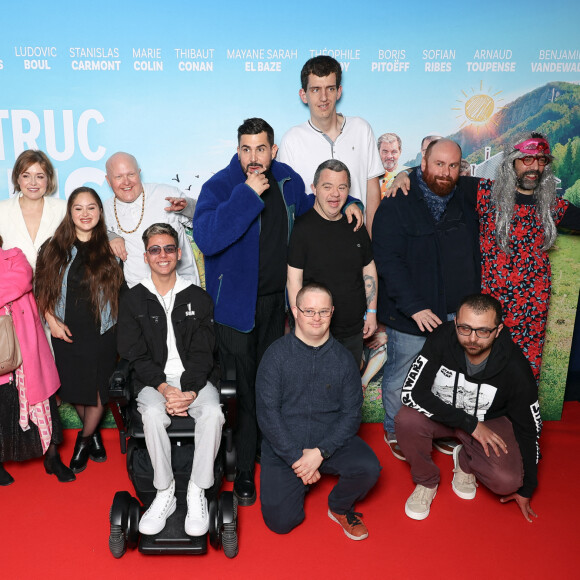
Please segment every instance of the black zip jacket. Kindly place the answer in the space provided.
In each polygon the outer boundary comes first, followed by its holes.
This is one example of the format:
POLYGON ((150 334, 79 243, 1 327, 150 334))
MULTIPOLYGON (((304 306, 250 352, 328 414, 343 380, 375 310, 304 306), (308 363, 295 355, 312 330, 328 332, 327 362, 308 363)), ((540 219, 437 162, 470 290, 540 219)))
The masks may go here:
MULTIPOLYGON (((157 387, 167 380, 164 371, 168 355, 167 342, 167 317, 163 308, 156 296, 140 283, 124 293, 120 301, 117 331, 118 350, 121 357, 132 363, 133 373, 133 388, 135 395, 145 386, 157 387)), ((177 293, 171 316, 178 351, 185 370, 181 377, 181 390, 199 392, 208 381, 217 386, 219 377, 213 317, 213 304, 209 295, 203 289, 191 284, 177 293)))

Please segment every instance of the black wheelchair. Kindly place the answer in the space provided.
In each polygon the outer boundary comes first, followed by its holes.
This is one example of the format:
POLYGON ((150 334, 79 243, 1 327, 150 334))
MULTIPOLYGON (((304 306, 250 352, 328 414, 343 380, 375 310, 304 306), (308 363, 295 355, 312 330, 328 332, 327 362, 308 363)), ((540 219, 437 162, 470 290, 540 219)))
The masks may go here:
POLYGON ((177 509, 168 519, 163 530, 157 535, 141 535, 138 528, 140 517, 154 500, 156 493, 153 483, 153 468, 146 448, 141 417, 130 387, 130 369, 127 361, 121 361, 111 380, 109 390, 109 404, 119 432, 121 452, 126 455, 127 471, 138 498, 134 497, 127 491, 120 491, 115 494, 109 516, 110 525, 109 550, 116 559, 122 557, 127 549, 138 548, 142 554, 164 555, 175 554, 201 555, 207 553, 207 539, 216 550, 222 547, 227 558, 234 558, 238 551, 237 500, 232 492, 219 492, 224 476, 228 482, 235 479, 236 459, 233 435, 236 419, 236 398, 235 365, 233 360, 221 365, 222 379, 218 387, 225 420, 220 448, 214 464, 215 482, 206 492, 210 522, 208 533, 198 537, 185 535, 184 522, 187 510, 186 499, 194 452, 194 435, 195 421, 190 417, 172 417, 168 432, 172 446, 172 463, 176 485, 177 509))

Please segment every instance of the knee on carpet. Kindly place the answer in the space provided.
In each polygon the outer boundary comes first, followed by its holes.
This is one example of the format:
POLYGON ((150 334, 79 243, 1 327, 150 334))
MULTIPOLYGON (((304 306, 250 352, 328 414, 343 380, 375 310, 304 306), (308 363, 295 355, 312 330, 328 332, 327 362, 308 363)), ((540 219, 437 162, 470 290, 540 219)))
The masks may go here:
POLYGON ((297 514, 284 514, 279 506, 264 509, 262 505, 262 513, 265 524, 270 530, 278 534, 287 534, 304 521, 305 515, 303 510, 297 514))

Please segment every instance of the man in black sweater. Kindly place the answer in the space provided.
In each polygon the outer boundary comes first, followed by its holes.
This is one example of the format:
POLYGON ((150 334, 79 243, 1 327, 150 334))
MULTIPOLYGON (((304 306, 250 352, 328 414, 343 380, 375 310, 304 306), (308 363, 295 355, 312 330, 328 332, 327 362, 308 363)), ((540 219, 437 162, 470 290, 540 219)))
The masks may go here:
POLYGON ((453 490, 460 498, 470 500, 476 496, 477 480, 502 497, 501 502, 515 500, 527 521, 536 516, 530 505, 530 499, 537 484, 537 462, 540 456, 538 442, 541 429, 537 385, 528 362, 503 325, 501 305, 495 298, 484 294, 473 294, 460 301, 455 320, 439 326, 428 338, 423 348, 412 364, 403 387, 402 406, 395 419, 398 442, 410 465, 416 489, 406 502, 405 512, 412 519, 421 520, 427 517, 440 480, 439 470, 431 458, 433 438, 455 436, 463 443, 454 450, 453 490))
POLYGON ((378 459, 370 447, 357 436, 361 418, 362 392, 358 368, 349 352, 331 336, 329 329, 333 308, 332 296, 326 287, 312 283, 298 291, 293 312, 296 322, 295 332, 284 336, 273 343, 265 353, 258 370, 256 385, 257 419, 262 432, 261 489, 260 495, 263 518, 267 526, 276 533, 288 533, 304 520, 304 500, 307 490, 325 473, 340 476, 328 499, 328 517, 341 525, 345 534, 352 540, 363 540, 369 535, 359 513, 355 513, 355 503, 363 498, 377 481, 380 471, 378 459))

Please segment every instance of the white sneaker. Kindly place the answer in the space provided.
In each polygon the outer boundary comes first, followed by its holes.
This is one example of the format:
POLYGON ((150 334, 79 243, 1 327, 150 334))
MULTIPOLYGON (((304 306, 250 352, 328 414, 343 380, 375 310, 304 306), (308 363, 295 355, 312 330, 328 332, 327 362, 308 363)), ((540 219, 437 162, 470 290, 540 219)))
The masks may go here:
POLYGON ((405 513, 409 518, 417 520, 424 520, 429 514, 431 504, 437 492, 438 485, 434 488, 428 488, 419 484, 418 484, 414 491, 408 499, 405 505, 405 513))
POLYGON ((185 523, 185 531, 188 536, 201 536, 208 532, 209 526, 209 516, 207 502, 204 489, 199 488, 192 480, 189 481, 187 495, 187 504, 188 508, 185 523))
POLYGON ((453 452, 454 468, 453 470, 454 474, 452 482, 452 488, 456 495, 462 499, 471 500, 475 498, 478 484, 477 484, 475 475, 466 473, 461 470, 459 463, 459 453, 463 446, 464 445, 458 445, 453 452))
POLYGON ((154 500, 149 508, 142 517, 139 523, 139 532, 146 535, 155 535, 162 531, 165 526, 167 519, 174 513, 176 508, 175 483, 173 479, 170 485, 166 490, 158 490, 154 500))

